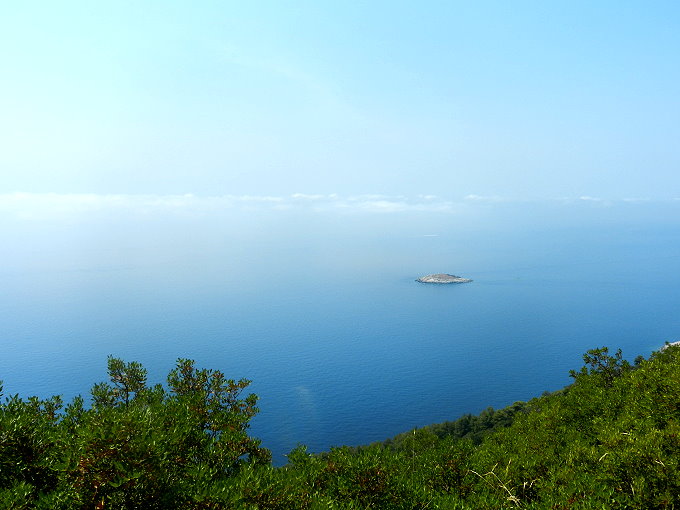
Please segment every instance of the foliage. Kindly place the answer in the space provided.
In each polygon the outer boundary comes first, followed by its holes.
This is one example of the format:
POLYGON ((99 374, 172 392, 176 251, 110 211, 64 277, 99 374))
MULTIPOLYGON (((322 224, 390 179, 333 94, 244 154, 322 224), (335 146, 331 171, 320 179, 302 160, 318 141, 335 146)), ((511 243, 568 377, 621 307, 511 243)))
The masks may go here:
POLYGON ((90 410, 79 397, 63 408, 59 397, 43 400, 8 397, 0 407, 0 508, 62 508, 329 509, 496 509, 501 508, 560 509, 620 508, 663 509, 680 508, 680 350, 680 346, 669 346, 646 359, 638 357, 631 366, 617 350, 612 356, 606 347, 586 352, 582 369, 570 372, 575 381, 565 389, 499 410, 487 409, 478 416, 465 415, 458 420, 412 430, 385 442, 354 448, 345 447, 314 455, 301 445, 290 453, 285 467, 271 466, 268 453, 247 432, 249 421, 257 411, 255 395, 241 396, 249 382, 228 380, 218 371, 197 370, 190 360, 179 360, 168 379, 168 387, 146 385, 146 371, 138 364, 109 358, 110 382, 94 385, 90 410))
MULTIPOLYGON (((583 357, 585 364, 579 372, 571 371, 570 376, 577 379, 586 375, 592 376, 591 379, 599 379, 607 386, 611 386, 616 378, 628 371, 632 369, 631 365, 623 358, 621 349, 617 350, 614 356, 608 355, 609 351, 607 347, 597 348, 586 352, 583 357)), ((636 360, 638 365, 643 361, 638 357, 636 360)))
POLYGON ((290 453, 288 466, 270 471, 266 485, 251 480, 248 500, 256 508, 315 508, 323 502, 330 508, 459 508, 482 509, 512 508, 559 509, 623 508, 680 508, 680 480, 676 475, 680 470, 680 348, 670 347, 645 360, 638 358, 634 367, 625 360, 619 350, 611 356, 606 348, 595 349, 584 354, 584 368, 573 374, 574 384, 558 392, 546 394, 527 403, 518 403, 499 411, 488 410, 479 415, 411 431, 388 441, 364 447, 335 449, 320 455, 310 455, 302 447, 290 453), (260 498, 264 496, 284 501, 287 494, 305 494, 304 503, 265 504, 260 498))
MULTIPOLYGON (((525 411, 527 406, 525 402, 518 401, 507 407, 499 410, 494 410, 493 407, 489 407, 476 416, 471 414, 466 414, 454 421, 447 421, 442 423, 429 425, 420 429, 418 433, 432 432, 439 440, 448 437, 455 439, 469 439, 476 444, 480 444, 485 436, 498 429, 510 426, 513 422, 516 414, 525 411)), ((402 448, 402 442, 410 437, 411 431, 396 436, 383 442, 385 446, 397 449, 402 448)))
POLYGON ((60 413, 61 400, 57 397, 43 401, 33 398, 23 401, 16 396, 9 398, 0 409, 0 507, 16 508, 209 508, 223 500, 224 483, 248 463, 268 464, 271 455, 247 434, 249 420, 257 413, 255 394, 240 398, 249 381, 227 380, 221 372, 195 369, 192 360, 180 359, 168 378, 169 392, 159 385, 150 388, 146 384, 146 370, 139 364, 110 357, 108 361, 109 383, 97 383, 92 390, 93 407, 85 410, 82 398, 77 398, 60 413))

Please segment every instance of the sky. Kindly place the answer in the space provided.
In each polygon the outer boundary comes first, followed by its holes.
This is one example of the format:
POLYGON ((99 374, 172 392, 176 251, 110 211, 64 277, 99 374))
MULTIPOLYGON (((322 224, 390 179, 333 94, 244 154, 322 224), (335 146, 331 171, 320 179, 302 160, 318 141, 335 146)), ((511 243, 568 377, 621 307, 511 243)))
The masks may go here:
POLYGON ((169 201, 219 200, 281 207, 300 203, 365 204, 374 209, 445 208, 476 200, 672 201, 680 198, 680 3, 672 1, 476 1, 223 1, 32 1, 4 3, 0 9, 0 209, 37 199, 72 204, 169 201))

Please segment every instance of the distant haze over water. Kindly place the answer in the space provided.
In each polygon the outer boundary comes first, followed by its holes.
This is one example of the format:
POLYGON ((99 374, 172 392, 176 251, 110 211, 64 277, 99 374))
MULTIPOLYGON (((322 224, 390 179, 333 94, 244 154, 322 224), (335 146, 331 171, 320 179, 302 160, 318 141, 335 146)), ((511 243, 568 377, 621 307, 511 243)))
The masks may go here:
POLYGON ((300 442, 313 451, 380 440, 415 427, 529 399, 569 384, 568 369, 579 368, 584 350, 604 345, 623 349, 626 356, 647 355, 667 341, 680 340, 680 228, 677 202, 596 203, 592 201, 524 203, 450 203, 446 208, 416 207, 409 201, 373 199, 373 208, 347 205, 320 207, 311 207, 236 206, 188 209, 153 206, 112 210, 111 203, 92 210, 22 216, 1 200, 5 213, 0 221, 3 290, 0 300, 1 340, 0 375, 8 395, 86 394, 93 383, 104 379, 107 354, 142 362, 149 370, 149 382, 162 381, 178 357, 195 358, 199 366, 223 370, 228 377, 253 379, 251 390, 259 395, 261 412, 253 422, 252 432, 274 451, 276 462, 300 442), (440 271, 474 279, 467 285, 434 286, 415 283, 416 277, 440 271))

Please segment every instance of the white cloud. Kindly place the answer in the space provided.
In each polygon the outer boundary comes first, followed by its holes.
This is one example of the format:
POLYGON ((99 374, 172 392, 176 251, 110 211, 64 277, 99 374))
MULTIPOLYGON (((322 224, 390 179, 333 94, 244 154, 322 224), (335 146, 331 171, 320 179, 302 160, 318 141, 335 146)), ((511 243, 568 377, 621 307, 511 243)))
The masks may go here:
POLYGON ((344 198, 335 194, 329 196, 329 200, 316 204, 316 210, 335 210, 348 213, 355 212, 384 213, 412 212, 419 211, 442 212, 452 212, 455 210, 454 203, 449 201, 441 200, 436 201, 432 198, 425 198, 421 196, 414 198, 405 197, 401 195, 393 196, 373 194, 351 196, 344 198))
POLYGON ((239 196, 225 195, 223 198, 228 201, 253 202, 274 202, 279 203, 284 201, 284 197, 270 196, 244 195, 239 196))
POLYGON ((315 200, 313 201, 321 200, 325 198, 335 198, 338 196, 334 194, 328 196, 321 194, 309 194, 299 193, 295 193, 290 197, 297 200, 315 200))
POLYGON ((473 194, 468 194, 463 198, 468 201, 487 202, 494 202, 507 201, 503 198, 498 196, 488 196, 473 194))
POLYGON ((214 213, 221 210, 248 209, 274 210, 291 209, 307 209, 315 211, 364 212, 387 213, 410 211, 437 211, 444 212, 452 210, 452 203, 430 197, 418 197, 411 199, 400 196, 391 197, 384 195, 362 195, 343 197, 337 194, 307 194, 297 193, 287 197, 263 195, 241 195, 199 196, 191 194, 173 195, 72 194, 40 193, 11 193, 0 195, 0 213, 26 219, 46 219, 61 216, 80 216, 98 212, 105 213, 151 214, 156 213, 214 213))
MULTIPOLYGON (((133 215, 173 214, 178 215, 211 215, 233 211, 271 211, 294 210, 346 214, 427 212, 448 214, 462 212, 483 203, 499 203, 512 204, 526 201, 511 200, 496 196, 469 195, 457 200, 447 200, 434 195, 418 195, 414 197, 394 196, 375 194, 344 196, 336 194, 312 194, 296 193, 289 196, 255 195, 235 195, 201 196, 190 194, 164 195, 22 193, 21 193, 0 194, 0 218, 14 217, 30 220, 42 220, 63 217, 85 217, 92 214, 133 215)), ((541 201, 569 204, 590 203, 609 207, 617 203, 650 203, 649 199, 628 198, 615 201, 584 195, 579 197, 541 201)))
POLYGON ((373 201, 377 201, 387 199, 397 199, 404 198, 400 196, 392 197, 387 195, 379 194, 365 194, 361 195, 357 195, 348 197, 347 200, 357 202, 373 201))

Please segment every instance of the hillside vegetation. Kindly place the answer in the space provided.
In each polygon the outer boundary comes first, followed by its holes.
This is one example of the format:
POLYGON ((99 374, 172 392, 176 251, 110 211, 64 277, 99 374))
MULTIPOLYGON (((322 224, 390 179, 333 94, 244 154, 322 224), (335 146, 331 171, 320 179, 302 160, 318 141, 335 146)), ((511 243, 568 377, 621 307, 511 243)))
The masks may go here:
POLYGON ((219 371, 197 370, 190 360, 180 360, 169 376, 167 387, 146 385, 146 371, 138 364, 109 358, 109 383, 99 383, 92 388, 92 406, 87 408, 79 397, 65 407, 57 396, 47 400, 9 396, 0 406, 0 508, 167 509, 481 509, 518 508, 537 509, 680 508, 680 346, 669 346, 646 360, 640 357, 631 366, 618 351, 612 355, 605 347, 584 354, 585 366, 571 373, 574 382, 563 390, 503 409, 410 431, 387 441, 362 447, 343 447, 313 456, 302 445, 290 453, 287 466, 272 467, 269 452, 248 435, 248 422, 257 412, 255 395, 241 396, 249 382, 228 380, 219 371))

